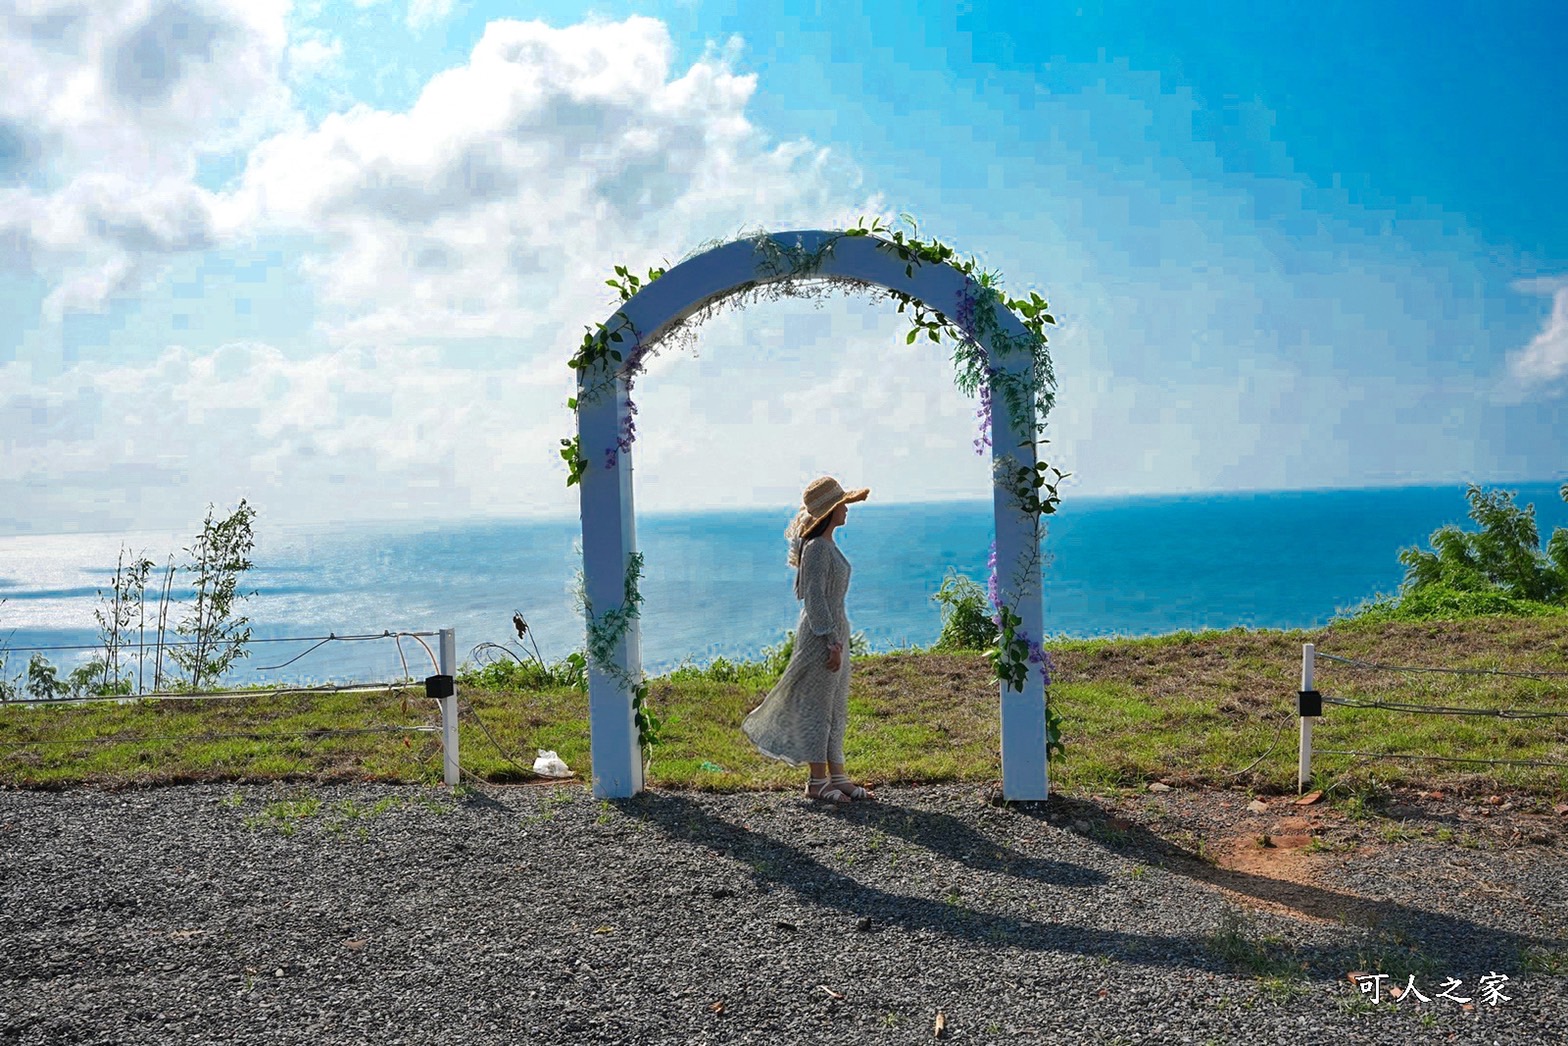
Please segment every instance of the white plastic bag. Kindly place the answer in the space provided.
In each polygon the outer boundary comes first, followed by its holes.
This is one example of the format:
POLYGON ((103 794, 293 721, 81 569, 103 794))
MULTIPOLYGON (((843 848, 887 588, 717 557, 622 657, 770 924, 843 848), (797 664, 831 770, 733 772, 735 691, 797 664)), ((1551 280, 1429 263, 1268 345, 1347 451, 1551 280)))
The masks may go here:
POLYGON ((535 772, 547 777, 562 778, 573 776, 572 772, 554 750, 538 750, 538 755, 533 766, 535 772))

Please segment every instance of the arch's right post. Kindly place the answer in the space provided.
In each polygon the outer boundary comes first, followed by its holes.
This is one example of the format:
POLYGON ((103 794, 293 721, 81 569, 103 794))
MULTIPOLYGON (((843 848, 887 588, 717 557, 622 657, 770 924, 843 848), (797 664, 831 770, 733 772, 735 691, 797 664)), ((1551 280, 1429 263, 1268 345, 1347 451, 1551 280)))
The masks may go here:
MULTIPOLYGON (((1003 470, 1029 469, 1032 476, 1037 459, 1032 408, 1025 418, 1014 419, 999 394, 993 400, 992 435, 998 593, 1003 606, 1012 607, 1021 620, 1019 627, 1031 642, 1043 642, 1043 620, 1040 536, 1035 515, 1022 510, 1008 487, 1003 470)), ((1002 777, 1004 799, 1011 801, 1048 799, 1047 731, 1044 681, 1038 666, 1030 664, 1022 692, 999 680, 1002 777)), ((992 366, 1031 376, 1034 362, 1026 353, 1000 357, 991 353, 992 366)))

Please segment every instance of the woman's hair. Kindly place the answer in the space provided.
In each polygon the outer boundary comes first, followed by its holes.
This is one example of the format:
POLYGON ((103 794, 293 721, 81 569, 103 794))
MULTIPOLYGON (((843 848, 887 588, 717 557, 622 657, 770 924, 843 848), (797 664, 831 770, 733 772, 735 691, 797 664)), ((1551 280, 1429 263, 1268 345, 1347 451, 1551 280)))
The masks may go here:
POLYGON ((823 517, 813 526, 802 535, 802 541, 810 540, 821 535, 827 530, 832 518, 833 513, 830 513, 823 517))
POLYGON ((803 531, 798 529, 806 517, 806 510, 802 509, 785 533, 789 550, 787 559, 789 566, 798 569, 800 562, 800 556, 805 542, 820 535, 826 531, 831 520, 832 512, 818 520, 808 529, 803 531))

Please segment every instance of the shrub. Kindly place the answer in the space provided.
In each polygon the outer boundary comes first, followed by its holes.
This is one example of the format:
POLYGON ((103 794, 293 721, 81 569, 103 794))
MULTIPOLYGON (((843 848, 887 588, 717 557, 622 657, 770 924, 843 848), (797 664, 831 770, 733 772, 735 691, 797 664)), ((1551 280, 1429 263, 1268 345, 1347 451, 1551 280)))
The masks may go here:
POLYGON ((1430 586, 1414 590, 1397 599, 1387 596, 1379 596, 1360 605, 1348 615, 1357 622, 1382 622, 1452 620, 1484 616, 1538 617, 1568 614, 1568 607, 1527 600, 1516 599, 1495 591, 1474 592, 1457 590, 1443 586, 1430 586))
MULTIPOLYGON (((1474 483, 1468 487, 1469 516, 1482 529, 1469 533, 1449 524, 1430 535, 1431 552, 1407 547, 1398 557, 1407 570, 1402 589, 1406 597, 1425 590, 1495 594, 1514 600, 1553 604, 1568 604, 1568 528, 1557 528, 1544 550, 1540 546, 1534 506, 1516 507, 1512 491, 1485 491, 1474 483)), ((1568 484, 1559 493, 1568 502, 1568 484)), ((1482 609, 1481 613, 1499 613, 1507 611, 1482 609)), ((1477 606, 1496 605, 1483 600, 1477 606)))
POLYGON ((941 605, 942 628, 934 649, 943 650, 984 650, 996 645, 998 632, 985 588, 966 576, 955 572, 950 568, 939 590, 930 598, 941 605))
POLYGON ((513 660, 498 659, 482 665, 467 665, 459 671, 456 681, 462 686, 490 690, 534 690, 564 688, 587 690, 586 658, 582 652, 575 652, 551 664, 535 659, 518 659, 511 651, 496 647, 513 656, 513 660))

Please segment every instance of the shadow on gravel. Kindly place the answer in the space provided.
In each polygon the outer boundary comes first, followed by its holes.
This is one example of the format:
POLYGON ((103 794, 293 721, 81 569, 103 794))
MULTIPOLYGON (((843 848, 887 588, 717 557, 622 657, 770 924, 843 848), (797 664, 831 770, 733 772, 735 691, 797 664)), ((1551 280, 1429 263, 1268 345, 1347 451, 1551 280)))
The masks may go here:
POLYGON ((1366 968, 1370 960, 1398 958, 1403 965, 1519 965, 1523 950, 1539 945, 1561 950, 1566 943, 1557 937, 1523 934, 1420 907, 1419 898, 1440 891, 1444 884, 1413 869, 1405 875, 1407 902, 1370 898, 1329 888, 1220 866, 1201 855, 1124 818, 1093 801, 1057 796, 1045 803, 1014 804, 1011 813, 1042 822, 1087 824, 1086 837, 1121 857, 1157 866, 1175 874, 1272 906, 1358 931, 1359 939, 1346 949, 1309 951, 1298 947, 1296 958, 1331 975, 1342 975, 1352 968, 1366 968))
MULTIPOLYGON (((711 849, 748 867, 760 887, 794 892, 802 902, 868 920, 875 929, 925 930, 982 945, 1106 957, 1137 965, 1199 969, 1223 974, 1237 969, 1234 953, 1209 934, 1176 935, 1079 925, 1072 922, 1074 902, 1056 893, 1044 910, 1063 912, 1060 922, 1043 921, 1022 914, 980 909, 993 903, 952 894, 941 899, 900 892, 854 878, 827 865, 802 848, 812 841, 779 839, 727 820, 682 794, 646 792, 632 799, 610 801, 625 815, 658 831, 674 842, 711 849)), ((1334 980, 1353 969, 1517 962, 1521 948, 1543 941, 1405 904, 1378 902, 1370 911, 1365 898, 1320 887, 1307 887, 1217 867, 1147 830, 1134 826, 1111 833, 1092 833, 1108 851, 1130 860, 1156 864, 1195 881, 1345 923, 1343 938, 1326 945, 1264 939, 1254 949, 1274 950, 1267 963, 1334 980)), ((1049 888, 1117 888, 1107 873, 1068 862, 1032 857, 999 844, 952 815, 879 804, 824 812, 824 816, 900 836, 967 870, 1033 881, 1049 888)), ((1078 800, 1051 800, 1050 819, 1072 818, 1109 823, 1110 817, 1098 805, 1078 800)), ((1158 927, 1159 911, 1129 910, 1130 924, 1158 927)), ((1046 809, 1031 803, 1010 813, 1047 823, 1046 809)), ((942 882, 939 872, 922 873, 918 886, 942 882)), ((1185 899, 1174 893, 1168 903, 1181 907, 1185 899)))
MULTIPOLYGON (((673 841, 717 850, 748 866, 761 886, 793 892, 805 903, 868 919, 874 929, 924 930, 985 945, 1119 958, 1137 964, 1204 968, 1222 973, 1227 965, 1204 948, 1202 940, 1100 929, 977 910, 961 898, 939 899, 899 893, 860 882, 822 863, 799 847, 723 819, 693 800, 677 794, 645 792, 630 800, 611 800, 625 815, 667 835, 673 841)), ((867 804, 868 809, 838 811, 873 828, 890 828, 894 820, 908 814, 913 826, 908 837, 967 868, 989 869, 998 874, 1015 874, 1051 884, 1083 887, 1106 884, 1105 874, 1065 862, 1032 860, 1015 854, 1015 860, 1032 866, 1027 877, 1022 869, 1006 870, 1007 857, 995 858, 998 846, 957 819, 946 815, 867 804)))

